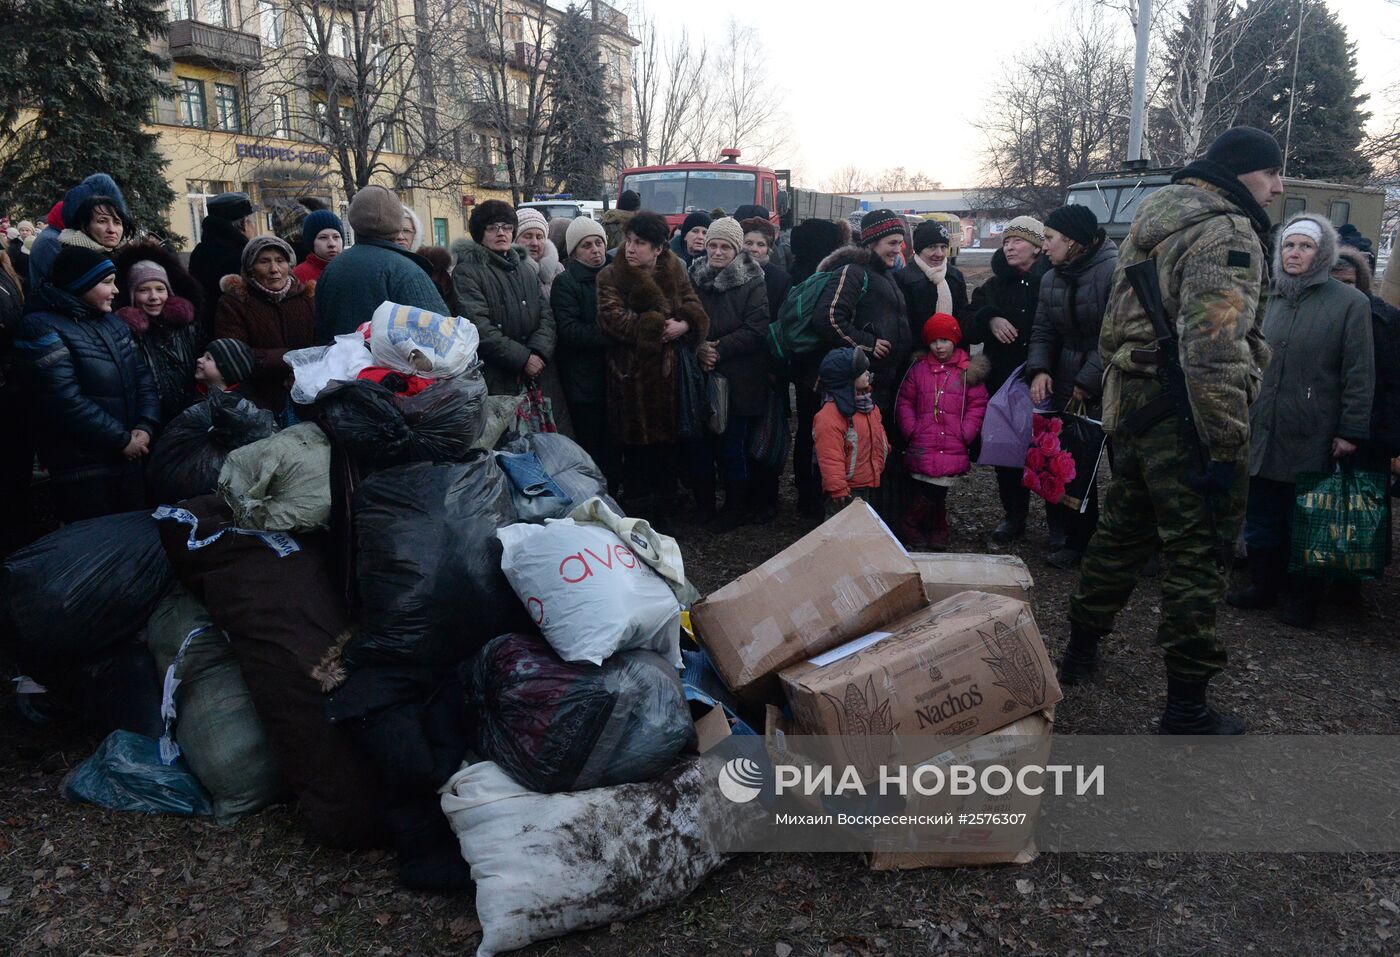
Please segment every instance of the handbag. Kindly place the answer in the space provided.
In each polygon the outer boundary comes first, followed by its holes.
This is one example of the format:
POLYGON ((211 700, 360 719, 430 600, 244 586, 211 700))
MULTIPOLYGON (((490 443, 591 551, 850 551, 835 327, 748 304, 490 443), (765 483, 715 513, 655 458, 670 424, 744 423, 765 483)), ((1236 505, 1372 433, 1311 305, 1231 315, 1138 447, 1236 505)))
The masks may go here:
POLYGON ((781 392, 776 389, 769 389, 763 412, 751 427, 748 443, 748 455, 751 462, 770 470, 781 470, 791 446, 792 437, 788 419, 789 405, 785 382, 783 388, 781 392))
POLYGON ((715 435, 722 435, 727 430, 729 419, 730 396, 729 381, 727 377, 718 373, 708 373, 706 377, 706 389, 710 412, 706 425, 709 432, 715 435))
POLYGON ((1059 439, 1061 449, 1071 454, 1075 464, 1075 476, 1065 485, 1065 492, 1059 503, 1082 514, 1087 510, 1089 497, 1106 444, 1106 437, 1101 421, 1089 417, 1084 402, 1071 401, 1063 412, 1051 414, 1063 421, 1059 439))
POLYGON ((676 394, 676 438, 681 441, 692 441, 705 437, 711 414, 706 380, 694 351, 683 346, 675 348, 676 366, 675 382, 676 394))
POLYGON ((530 385, 520 398, 516 406, 513 420, 506 430, 518 436, 541 433, 554 433, 558 431, 553 415, 552 400, 544 395, 540 387, 536 385, 530 385))
POLYGON ((1387 476, 1381 473, 1354 470, 1339 464, 1332 473, 1301 473, 1296 480, 1296 496, 1290 520, 1291 543, 1289 572, 1336 580, 1376 580, 1382 577, 1385 563, 1386 535, 1389 522, 1387 476))
POLYGON ((980 433, 981 445, 976 464, 1020 469, 1024 466, 1032 439, 1033 405, 1028 384, 1022 378, 1023 364, 1013 372, 989 401, 980 433))

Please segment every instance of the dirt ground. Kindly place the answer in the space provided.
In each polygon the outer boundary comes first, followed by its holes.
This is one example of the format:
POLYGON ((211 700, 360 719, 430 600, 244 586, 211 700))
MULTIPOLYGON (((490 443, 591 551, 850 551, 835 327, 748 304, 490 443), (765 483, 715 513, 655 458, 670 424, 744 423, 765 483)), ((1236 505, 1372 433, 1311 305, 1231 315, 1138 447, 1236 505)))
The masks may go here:
MULTIPOLYGON (((1044 855, 1026 867, 875 873, 852 855, 752 855, 733 860, 684 901, 622 923, 521 950, 526 955, 731 955, 1119 954, 1400 954, 1400 855, 1044 855)), ((391 854, 328 852, 304 843, 285 808, 272 808, 227 829, 204 821, 122 814, 63 800, 59 783, 96 743, 75 729, 26 726, 0 703, 0 952, 9 954, 108 955, 168 954, 457 955, 473 953, 481 938, 471 898, 443 899, 398 890, 391 854)), ((1400 734, 1399 572, 1392 570, 1383 582, 1367 586, 1360 608, 1327 608, 1316 632, 1285 628, 1268 613, 1220 612, 1232 666, 1214 690, 1220 704, 1245 716, 1255 733, 1400 734)), ((1163 699, 1163 671, 1152 643, 1159 601, 1155 580, 1144 579, 1113 640, 1099 682, 1071 690, 1056 712, 1060 733, 1151 733, 1163 699)), ((688 528, 681 537, 689 574, 702 591, 712 590, 771 556, 811 527, 794 516, 789 503, 778 521, 721 537, 688 528)), ((1066 600, 1075 575, 1046 566, 1043 510, 1034 510, 1031 531, 1014 550, 1027 561, 1036 579, 1035 611, 1054 658, 1064 645, 1066 600)), ((985 535, 1000 520, 994 485, 985 469, 977 471, 950 495, 955 551, 986 551, 985 535)))

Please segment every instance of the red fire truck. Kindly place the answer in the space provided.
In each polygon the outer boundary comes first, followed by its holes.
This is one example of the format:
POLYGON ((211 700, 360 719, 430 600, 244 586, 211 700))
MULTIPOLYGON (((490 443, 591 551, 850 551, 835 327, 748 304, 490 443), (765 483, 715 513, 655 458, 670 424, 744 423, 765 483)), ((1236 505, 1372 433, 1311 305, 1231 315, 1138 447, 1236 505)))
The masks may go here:
POLYGON ((738 163, 740 150, 724 149, 721 162, 689 162, 628 168, 620 176, 619 191, 634 190, 641 198, 641 207, 664 215, 673 230, 679 227, 686 216, 693 211, 709 212, 718 208, 732 214, 740 205, 757 204, 769 209, 773 224, 789 228, 796 222, 812 217, 836 220, 850 213, 858 204, 854 198, 791 188, 789 171, 738 163))

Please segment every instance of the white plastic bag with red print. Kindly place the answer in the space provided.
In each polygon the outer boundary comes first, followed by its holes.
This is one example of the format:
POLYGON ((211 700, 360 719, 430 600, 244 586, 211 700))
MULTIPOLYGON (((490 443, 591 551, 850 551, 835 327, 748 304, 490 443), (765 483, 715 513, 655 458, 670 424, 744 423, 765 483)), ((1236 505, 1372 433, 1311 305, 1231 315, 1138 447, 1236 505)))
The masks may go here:
POLYGON ((565 661, 586 661, 598 665, 618 651, 638 649, 655 651, 680 668, 680 606, 670 587, 624 541, 607 528, 564 519, 543 524, 513 524, 496 531, 503 547, 502 568, 505 576, 550 645, 565 661))

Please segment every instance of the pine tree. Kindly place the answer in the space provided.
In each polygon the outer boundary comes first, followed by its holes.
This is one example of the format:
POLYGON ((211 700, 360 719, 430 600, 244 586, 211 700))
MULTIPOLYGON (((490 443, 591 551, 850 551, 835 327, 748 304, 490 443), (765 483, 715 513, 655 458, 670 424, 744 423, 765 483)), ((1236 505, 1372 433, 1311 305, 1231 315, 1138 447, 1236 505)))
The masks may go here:
POLYGON ((1281 144, 1288 138, 1288 176, 1327 180, 1362 181, 1370 173, 1370 165, 1360 151, 1369 114, 1361 108, 1368 97, 1359 93, 1355 45, 1349 42, 1344 28, 1323 0, 1252 0, 1245 8, 1246 14, 1263 6, 1263 15, 1252 19, 1236 55, 1241 70, 1262 62, 1265 76, 1257 91, 1242 102, 1234 121, 1272 131, 1281 144), (1290 94, 1294 89, 1291 135, 1288 130, 1290 94), (1300 9, 1303 17, 1301 44, 1296 43, 1300 9), (1294 84, 1294 46, 1298 51, 1296 88, 1294 84))
POLYGON ((609 115, 609 96, 593 22, 579 8, 570 5, 560 22, 551 56, 549 83, 555 130, 552 170, 555 178, 578 198, 595 198, 603 193, 603 172, 611 157, 610 141, 614 138, 614 128, 609 115))
POLYGON ((149 41, 167 32, 164 0, 31 0, 0 4, 0 36, 6 37, 7 65, 0 73, 0 207, 40 216, 72 186, 93 172, 106 172, 116 180, 140 229, 167 229, 166 212, 176 197, 163 175, 167 161, 157 150, 157 137, 143 127, 157 99, 173 92, 159 77, 170 63, 149 51, 149 41))

